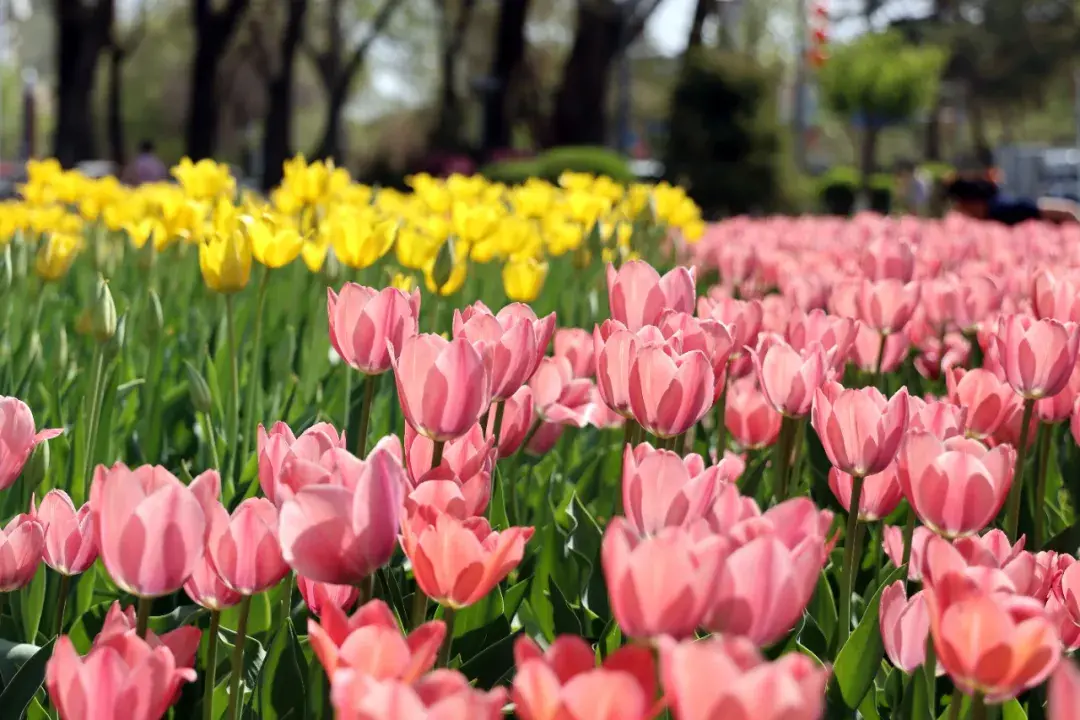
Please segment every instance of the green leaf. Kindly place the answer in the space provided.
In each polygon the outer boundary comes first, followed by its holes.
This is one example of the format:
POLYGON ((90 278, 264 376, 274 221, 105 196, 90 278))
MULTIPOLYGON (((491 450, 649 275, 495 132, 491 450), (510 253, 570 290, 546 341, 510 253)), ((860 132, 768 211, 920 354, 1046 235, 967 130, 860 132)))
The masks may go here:
POLYGON ((39 565, 31 582, 19 591, 20 610, 24 636, 27 642, 33 643, 36 639, 43 610, 47 579, 46 572, 46 564, 39 565))
POLYGON ((106 601, 93 606, 86 611, 74 622, 69 630, 68 635, 72 641, 77 652, 81 655, 85 655, 92 648, 93 641, 100 631, 104 623, 105 617, 114 601, 106 601))
POLYGON ((0 680, 5 685, 9 683, 22 665, 26 662, 40 649, 37 645, 25 643, 14 643, 0 638, 0 680))
POLYGON ((511 524, 507 514, 506 491, 507 478, 502 474, 496 462, 492 476, 493 485, 490 503, 491 508, 490 523, 493 529, 501 529, 509 528, 511 524))
POLYGON ((169 632, 183 626, 197 624, 202 615, 206 614, 210 611, 196 605, 182 605, 165 615, 151 616, 148 621, 148 629, 159 635, 169 632))
POLYGON ((549 587, 549 597, 553 612, 555 631, 556 635, 566 634, 581 635, 582 631, 581 623, 573 607, 569 604, 558 583, 552 582, 549 587))
MULTIPOLYGON (((251 636, 245 638, 243 662, 244 686, 249 689, 256 688, 261 669, 264 663, 267 653, 261 643, 251 636)), ((219 641, 218 656, 227 660, 227 664, 231 666, 232 654, 235 648, 236 636, 235 632, 221 627, 219 631, 219 641)))
POLYGON ((504 618, 504 600, 500 589, 497 585, 492 591, 475 603, 456 612, 454 618, 453 636, 458 639, 471 631, 484 627, 498 618, 504 618))
POLYGON ((266 655, 259 678, 258 689, 259 717, 268 720, 300 719, 304 717, 306 704, 305 680, 308 674, 307 664, 291 619, 287 619, 275 635, 266 655))
POLYGON ((530 582, 529 577, 511 586, 506 590, 503 602, 504 610, 504 614, 507 620, 512 622, 524 597, 530 582))
POLYGON ((3 711, 5 717, 19 718, 26 710, 41 687, 44 680, 46 665, 51 656, 56 639, 54 637, 49 643, 42 647, 22 665, 11 681, 0 694, 0 707, 3 711))
POLYGON ((1002 720, 1027 720, 1027 715, 1019 702, 1015 698, 1008 701, 1001 706, 1001 716, 1002 720))
MULTIPOLYGON (((269 593, 263 592, 251 597, 249 613, 246 629, 246 634, 250 636, 262 633, 272 628, 272 610, 269 598, 269 593)), ((239 618, 239 605, 221 611, 221 627, 235 632, 239 618)))
POLYGON ((929 696, 929 691, 926 673, 920 667, 906 682, 903 700, 903 711, 899 716, 911 720, 933 720, 933 716, 930 710, 932 700, 929 696))
POLYGON ((878 712, 876 698, 876 691, 872 685, 870 690, 865 696, 858 709, 861 716, 864 720, 880 720, 880 716, 878 712))
POLYGON ((837 683, 846 706, 852 710, 857 709, 872 686, 881 664, 884 649, 879 628, 879 604, 882 589, 901 577, 906 570, 906 566, 892 570, 879 587, 863 613, 861 621, 837 655, 833 676, 837 683))
POLYGON ((306 693, 307 717, 315 719, 333 717, 333 710, 330 703, 330 687, 328 678, 320 662, 315 659, 308 663, 308 670, 306 686, 306 693))
POLYGON ((480 688, 489 689, 507 678, 513 673, 514 668, 513 645, 519 633, 510 633, 490 644, 480 653, 463 663, 460 669, 463 674, 474 681, 480 688))
POLYGON ((950 713, 949 708, 954 701, 959 701, 961 704, 957 717, 966 718, 970 717, 971 709, 971 704, 970 697, 962 694, 958 691, 954 691, 950 697, 949 701, 944 710, 939 716, 939 720, 948 720, 950 713))
POLYGON ((819 578, 815 592, 808 607, 807 611, 824 637, 828 644, 832 643, 837 624, 838 613, 832 589, 824 573, 819 578))
POLYGON ((43 707, 37 698, 35 696, 27 708, 26 715, 26 720, 49 720, 50 717, 47 710, 43 707))

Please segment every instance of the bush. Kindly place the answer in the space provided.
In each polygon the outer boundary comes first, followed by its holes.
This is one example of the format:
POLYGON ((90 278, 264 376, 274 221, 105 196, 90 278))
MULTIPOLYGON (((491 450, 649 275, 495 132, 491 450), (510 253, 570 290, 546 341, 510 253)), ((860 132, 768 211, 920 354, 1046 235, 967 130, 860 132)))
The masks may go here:
POLYGON ((502 161, 488 164, 481 171, 489 180, 511 185, 522 183, 530 177, 544 179, 554 183, 566 171, 604 175, 626 185, 636 179, 624 157, 613 151, 605 148, 584 146, 552 148, 534 158, 502 161))
POLYGON ((780 163, 783 149, 774 101, 778 79, 772 71, 741 53, 699 51, 687 67, 673 94, 665 172, 669 181, 683 185, 708 217, 784 210, 787 200, 780 163))
MULTIPOLYGON (((821 209, 826 214, 846 216, 852 214, 855 207, 859 189, 859 173, 855 168, 848 166, 834 166, 824 173, 818 178, 818 197, 821 209)), ((870 209, 883 214, 890 213, 892 205, 893 177, 885 173, 872 175, 870 182, 870 209)))

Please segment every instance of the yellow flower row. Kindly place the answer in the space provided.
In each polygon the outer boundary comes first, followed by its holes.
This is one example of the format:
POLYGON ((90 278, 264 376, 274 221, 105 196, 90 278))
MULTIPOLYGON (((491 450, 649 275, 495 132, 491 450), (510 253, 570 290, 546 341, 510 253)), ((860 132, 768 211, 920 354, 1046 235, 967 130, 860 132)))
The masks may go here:
POLYGON ((207 160, 194 163, 186 159, 171 170, 176 182, 126 187, 113 178, 90 179, 51 160, 28 163, 28 181, 19 188, 21 200, 0 203, 0 245, 15 237, 38 243, 37 273, 47 281, 62 278, 90 235, 126 236, 136 250, 149 246, 159 253, 175 243, 195 243, 206 285, 225 294, 243 289, 249 281, 252 259, 269 268, 280 268, 300 257, 312 272, 320 272, 329 260, 355 269, 368 268, 393 250, 401 270, 421 273, 429 290, 446 296, 459 290, 466 278, 468 263, 503 263, 503 282, 510 298, 527 301, 536 298, 547 274, 546 258, 574 252, 589 257, 593 250, 585 245, 593 232, 605 258, 631 256, 635 229, 660 227, 695 242, 705 229, 699 210, 682 189, 667 184, 622 186, 608 178, 567 172, 557 185, 534 179, 513 188, 478 177, 454 175, 444 180, 421 174, 407 179, 411 192, 373 188, 353 182, 347 171, 328 162, 311 162, 299 156, 285 163, 283 183, 265 198, 249 192, 239 194, 228 166, 207 160))

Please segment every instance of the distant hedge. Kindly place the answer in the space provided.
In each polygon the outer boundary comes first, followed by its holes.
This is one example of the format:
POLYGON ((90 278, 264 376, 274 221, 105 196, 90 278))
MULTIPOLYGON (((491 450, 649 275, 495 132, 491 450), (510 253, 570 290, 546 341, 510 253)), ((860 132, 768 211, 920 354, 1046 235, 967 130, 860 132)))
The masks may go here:
POLYGON ((552 148, 533 158, 496 162, 482 168, 481 173, 491 181, 505 183, 510 185, 519 184, 530 178, 538 178, 556 182, 562 173, 568 171, 604 175, 624 184, 633 182, 635 177, 626 158, 608 148, 584 146, 552 148))
MULTIPOLYGON (((816 178, 817 195, 821 211, 828 214, 845 216, 851 214, 855 207, 859 184, 859 172, 852 166, 835 166, 816 178)), ((877 173, 871 177, 870 209, 885 214, 892 210, 892 195, 895 181, 891 174, 877 173)), ((921 165, 921 169, 929 173, 933 183, 931 193, 933 198, 939 196, 942 184, 953 172, 953 167, 940 163, 921 165)))

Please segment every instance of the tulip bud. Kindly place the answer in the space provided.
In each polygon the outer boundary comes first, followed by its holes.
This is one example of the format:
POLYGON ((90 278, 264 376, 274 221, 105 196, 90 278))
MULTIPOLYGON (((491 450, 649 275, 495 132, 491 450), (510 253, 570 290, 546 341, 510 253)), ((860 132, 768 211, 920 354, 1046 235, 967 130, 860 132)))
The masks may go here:
POLYGON ((35 329, 31 334, 27 360, 35 369, 39 371, 43 369, 44 361, 44 354, 41 340, 40 333, 35 329))
POLYGON ((202 413, 209 413, 212 408, 212 397, 208 384, 196 367, 185 359, 184 364, 187 373, 189 394, 193 405, 196 411, 202 413))
POLYGON ((58 366, 63 371, 68 367, 69 357, 68 337, 65 327, 61 325, 58 330, 56 355, 58 366))
POLYGON ((336 285, 340 278, 342 273, 342 266, 341 262, 334 251, 333 247, 329 247, 321 269, 321 274, 328 285, 336 285))
POLYGON ((451 235, 440 248, 434 262, 432 273, 432 278, 440 294, 443 287, 449 283, 455 264, 455 238, 451 235))
POLYGON ((0 290, 7 290, 12 286, 13 276, 13 260, 11 254, 11 243, 9 242, 4 248, 2 259, 0 259, 0 290))
POLYGON ((47 476, 50 464, 50 458, 49 443, 45 442, 36 445, 29 460, 25 466, 23 472, 23 477, 27 487, 33 489, 38 488, 47 476))
POLYGON ((125 346, 126 336, 126 322, 127 316, 125 312, 125 315, 121 316, 116 325, 116 330, 114 335, 105 345, 105 358, 110 361, 119 355, 125 346))
POLYGON ((149 292, 149 327, 152 337, 159 337, 164 327, 164 323, 163 312, 158 294, 152 288, 149 292))
POLYGON ((95 301, 92 313, 92 331, 96 340, 103 343, 112 338, 117 333, 117 311, 107 281, 99 277, 95 301))

